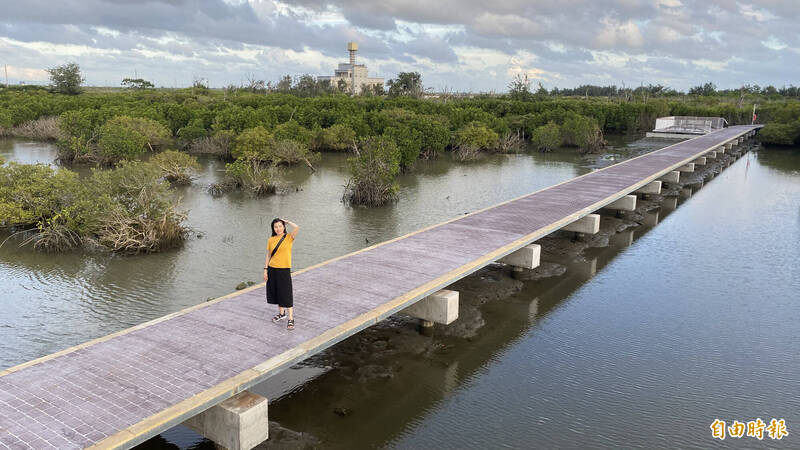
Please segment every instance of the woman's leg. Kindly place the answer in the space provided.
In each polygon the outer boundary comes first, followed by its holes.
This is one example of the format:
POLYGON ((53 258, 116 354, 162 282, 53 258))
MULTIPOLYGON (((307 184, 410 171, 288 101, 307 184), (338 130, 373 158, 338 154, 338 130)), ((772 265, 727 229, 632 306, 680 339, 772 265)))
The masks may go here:
POLYGON ((288 318, 289 320, 293 320, 293 307, 288 307, 288 318))

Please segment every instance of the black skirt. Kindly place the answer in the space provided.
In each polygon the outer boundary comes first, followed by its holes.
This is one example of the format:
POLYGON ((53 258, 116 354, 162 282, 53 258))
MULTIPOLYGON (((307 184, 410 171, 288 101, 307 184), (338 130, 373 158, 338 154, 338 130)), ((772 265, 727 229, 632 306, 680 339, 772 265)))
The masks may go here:
POLYGON ((277 304, 281 307, 293 307, 293 293, 291 275, 289 268, 280 268, 268 267, 268 279, 266 287, 266 296, 268 304, 277 304))

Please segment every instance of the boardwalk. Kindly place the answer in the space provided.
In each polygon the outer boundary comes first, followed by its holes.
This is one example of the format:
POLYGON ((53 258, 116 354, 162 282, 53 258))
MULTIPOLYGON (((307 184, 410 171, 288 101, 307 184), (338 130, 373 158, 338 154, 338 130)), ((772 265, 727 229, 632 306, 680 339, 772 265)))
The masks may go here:
POLYGON ((131 447, 363 329, 492 262, 592 212, 729 141, 758 127, 734 126, 656 151, 453 220, 294 273, 297 329, 291 332, 268 321, 274 310, 266 307, 263 284, 1 372, 0 377, 0 448, 31 448, 131 447))

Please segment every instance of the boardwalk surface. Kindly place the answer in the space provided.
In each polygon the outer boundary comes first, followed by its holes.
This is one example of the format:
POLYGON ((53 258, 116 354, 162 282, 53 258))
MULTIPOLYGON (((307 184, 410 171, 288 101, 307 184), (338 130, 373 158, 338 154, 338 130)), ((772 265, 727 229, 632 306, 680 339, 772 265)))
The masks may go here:
POLYGON ((505 255, 584 216, 755 127, 737 125, 656 151, 484 210, 297 272, 293 276, 298 327, 291 332, 268 321, 273 310, 266 307, 263 284, 1 372, 0 377, 0 448, 34 448, 131 447, 347 337, 505 255))

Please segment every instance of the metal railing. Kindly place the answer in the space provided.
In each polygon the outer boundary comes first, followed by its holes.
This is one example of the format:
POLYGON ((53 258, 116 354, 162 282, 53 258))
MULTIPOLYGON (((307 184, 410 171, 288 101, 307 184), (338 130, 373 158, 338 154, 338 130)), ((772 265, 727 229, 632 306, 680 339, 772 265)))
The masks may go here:
POLYGON ((693 134, 705 134, 723 128, 727 125, 727 121, 723 118, 719 117, 704 117, 682 116, 671 116, 656 119, 656 125, 653 131, 660 132, 669 132, 693 134))

